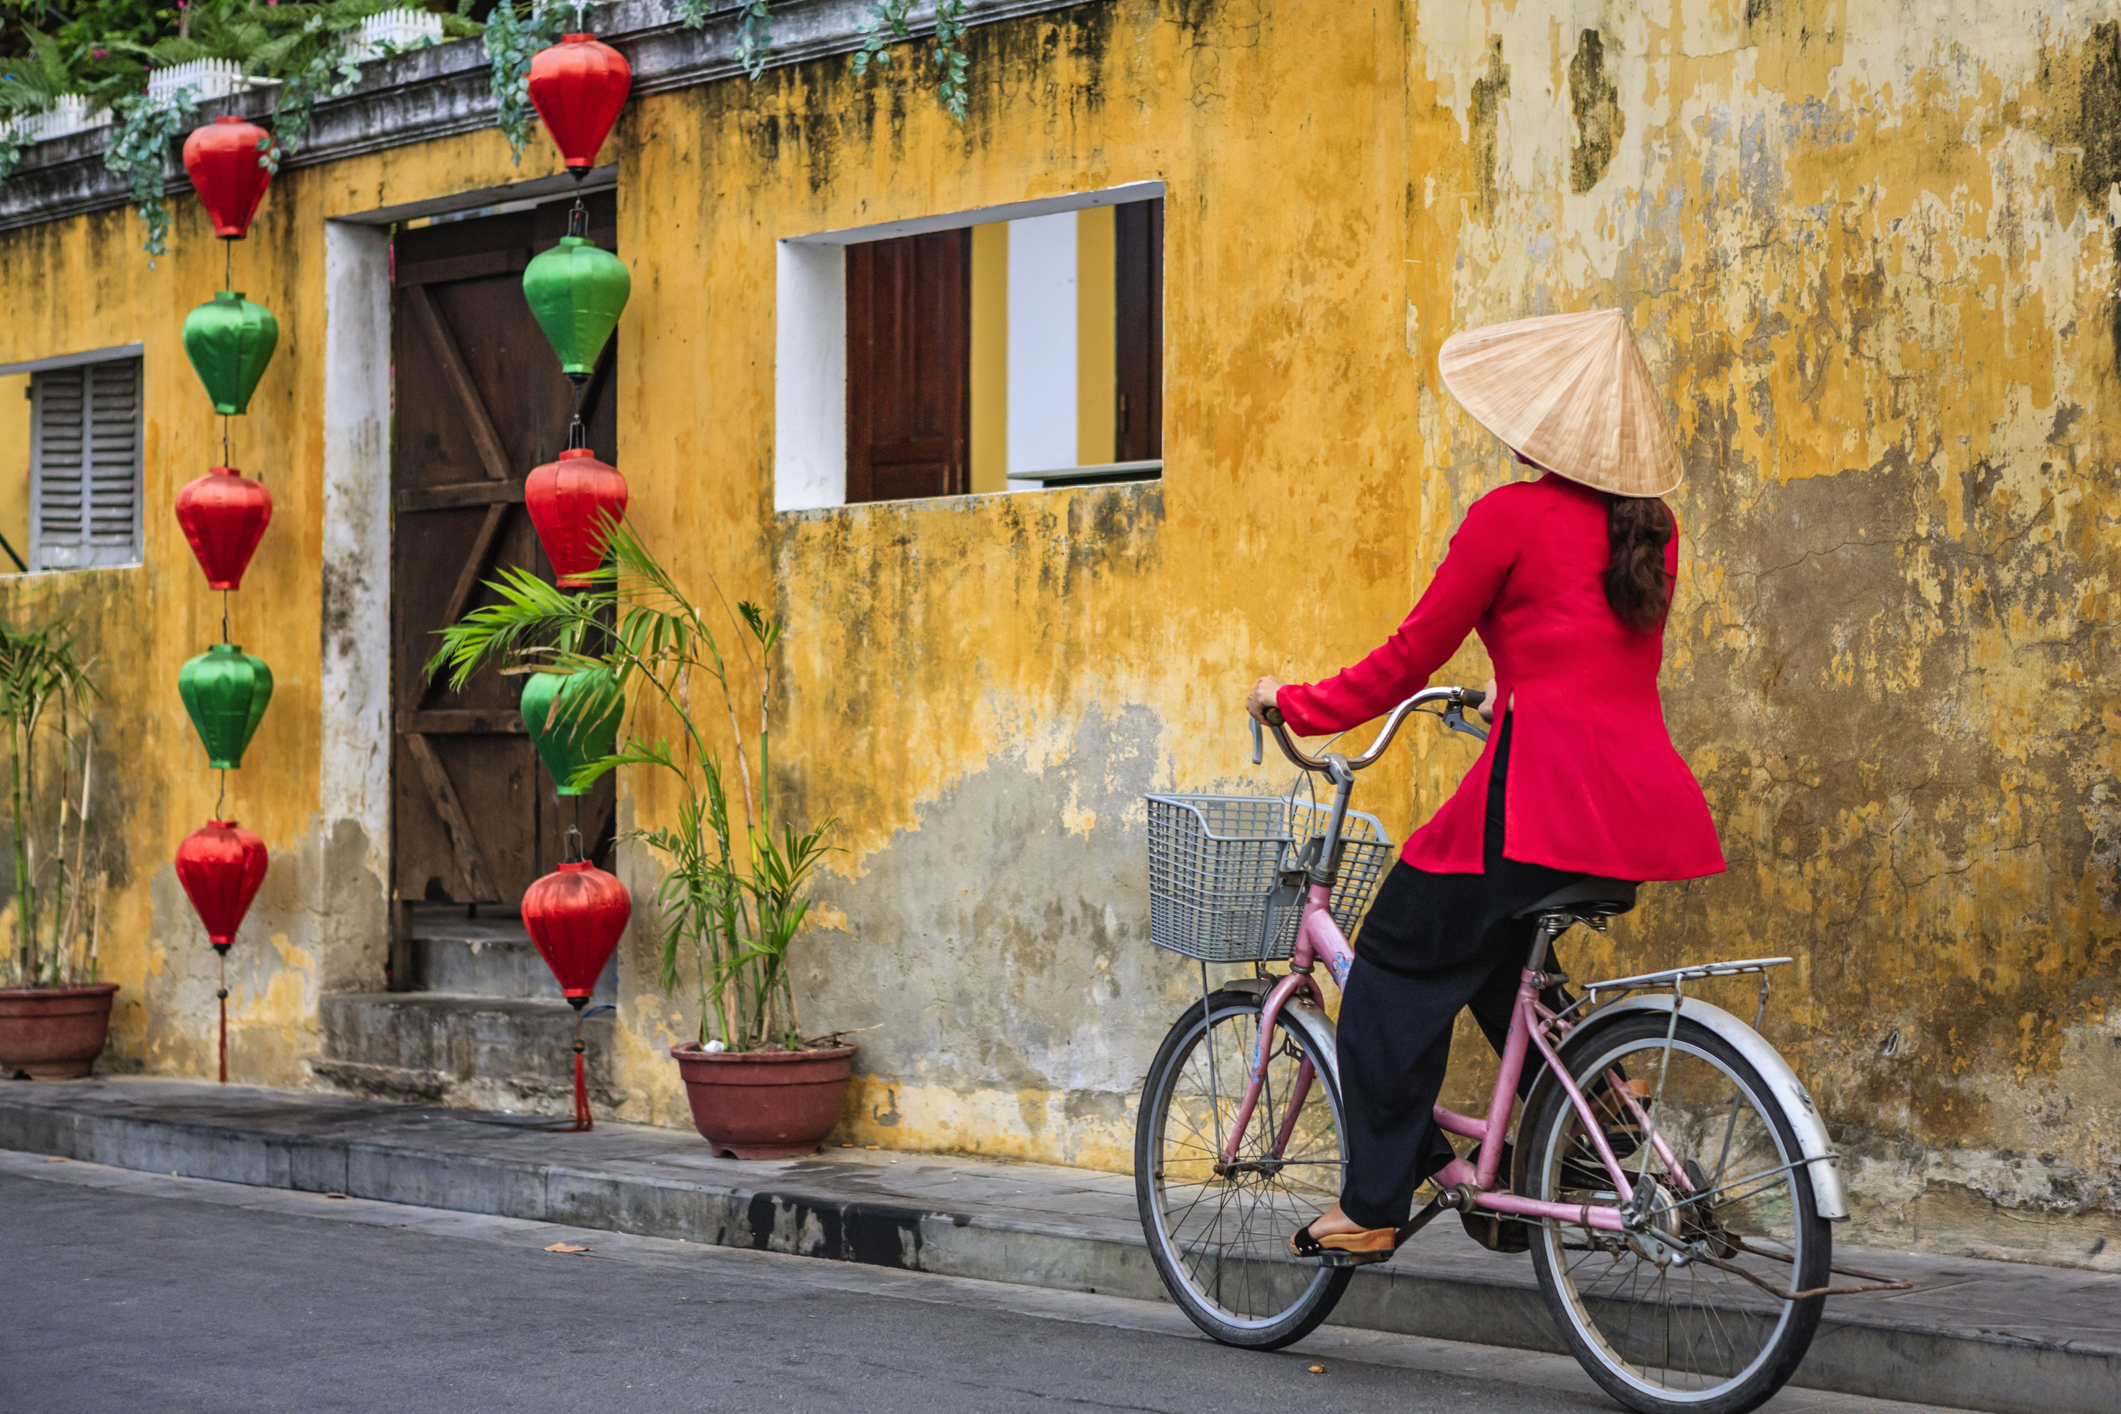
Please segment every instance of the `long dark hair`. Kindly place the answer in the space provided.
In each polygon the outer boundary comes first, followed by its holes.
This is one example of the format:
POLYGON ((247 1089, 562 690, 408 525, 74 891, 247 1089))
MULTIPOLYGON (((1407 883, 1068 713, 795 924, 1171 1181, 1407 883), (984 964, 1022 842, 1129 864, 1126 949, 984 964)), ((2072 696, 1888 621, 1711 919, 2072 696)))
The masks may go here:
POLYGON ((1644 633, 1658 630, 1666 618, 1674 586, 1665 566, 1665 550, 1676 529, 1672 515, 1660 498, 1610 495, 1608 508, 1609 564, 1605 574, 1605 593, 1611 607, 1627 627, 1644 633))

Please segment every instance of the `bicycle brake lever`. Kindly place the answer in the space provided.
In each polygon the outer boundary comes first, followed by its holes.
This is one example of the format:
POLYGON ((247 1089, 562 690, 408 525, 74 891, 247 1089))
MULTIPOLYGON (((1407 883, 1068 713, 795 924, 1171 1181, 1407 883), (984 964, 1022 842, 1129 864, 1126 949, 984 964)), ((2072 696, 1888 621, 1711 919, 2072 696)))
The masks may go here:
POLYGON ((1260 766, 1263 762, 1263 730, 1258 718, 1248 718, 1252 740, 1252 764, 1260 766))
POLYGON ((1464 733, 1482 742, 1487 742, 1488 733, 1472 725, 1463 714, 1461 706, 1455 703, 1448 707, 1443 715, 1447 727, 1451 730, 1464 733))

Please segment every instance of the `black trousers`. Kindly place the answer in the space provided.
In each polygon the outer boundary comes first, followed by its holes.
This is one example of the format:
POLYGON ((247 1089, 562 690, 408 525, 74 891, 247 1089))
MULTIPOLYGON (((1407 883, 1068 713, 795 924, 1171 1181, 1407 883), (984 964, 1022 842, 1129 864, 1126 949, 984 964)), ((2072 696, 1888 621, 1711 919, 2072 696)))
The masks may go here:
MULTIPOLYGON (((1498 1054, 1506 1040, 1519 977, 1536 932, 1536 921, 1512 916, 1582 875, 1503 858, 1503 802, 1511 724, 1506 716, 1500 727, 1488 797, 1482 874, 1431 874, 1399 862, 1386 878, 1355 942, 1356 955, 1340 1011, 1337 1049, 1347 1127, 1348 1164, 1341 1199, 1343 1212, 1365 1228, 1396 1226, 1408 1218, 1415 1189, 1454 1155, 1431 1115, 1447 1070, 1453 1025, 1460 1010, 1468 1007, 1498 1054)), ((1519 1087, 1525 1094, 1543 1062, 1532 1051, 1519 1087)))

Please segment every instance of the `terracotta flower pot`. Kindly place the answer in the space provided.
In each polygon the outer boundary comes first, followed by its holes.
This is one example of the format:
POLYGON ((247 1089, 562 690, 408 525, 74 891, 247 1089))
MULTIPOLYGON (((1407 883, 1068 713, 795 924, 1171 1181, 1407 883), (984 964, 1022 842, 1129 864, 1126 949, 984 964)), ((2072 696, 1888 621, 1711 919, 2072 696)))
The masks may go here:
POLYGON ((718 1154, 744 1159, 784 1159, 813 1153, 839 1120, 856 1046, 797 1052, 704 1052, 695 1042, 670 1048, 685 1084, 696 1127, 718 1154))
POLYGON ((48 988, 16 987, 0 988, 0 1079, 24 1073, 37 1080, 87 1077, 105 1045, 116 983, 99 983, 80 986, 48 988))

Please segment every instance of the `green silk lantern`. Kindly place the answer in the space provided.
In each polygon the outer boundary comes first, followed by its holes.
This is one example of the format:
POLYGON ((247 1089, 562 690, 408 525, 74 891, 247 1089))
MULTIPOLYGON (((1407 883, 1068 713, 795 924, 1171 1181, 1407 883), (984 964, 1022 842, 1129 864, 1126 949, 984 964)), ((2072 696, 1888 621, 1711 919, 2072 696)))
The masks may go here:
POLYGON ((527 302, 570 378, 585 378, 590 374, 630 295, 630 275, 618 258, 582 237, 570 235, 530 261, 522 277, 527 302))
POLYGON ((237 769, 272 696, 273 680, 269 665, 235 645, 224 643, 212 645, 206 653, 186 662, 179 674, 179 689, 189 715, 207 751, 213 769, 237 769))
POLYGON ((623 707, 612 676, 608 671, 585 670, 572 673, 534 673, 523 688, 521 707, 526 730, 562 796, 576 796, 586 792, 570 784, 576 772, 588 763, 614 754, 623 707))
POLYGON ((185 350, 213 402, 217 414, 242 415, 275 350, 279 333, 277 322, 271 312, 237 292, 221 291, 213 300, 194 309, 185 320, 183 335, 185 350))

